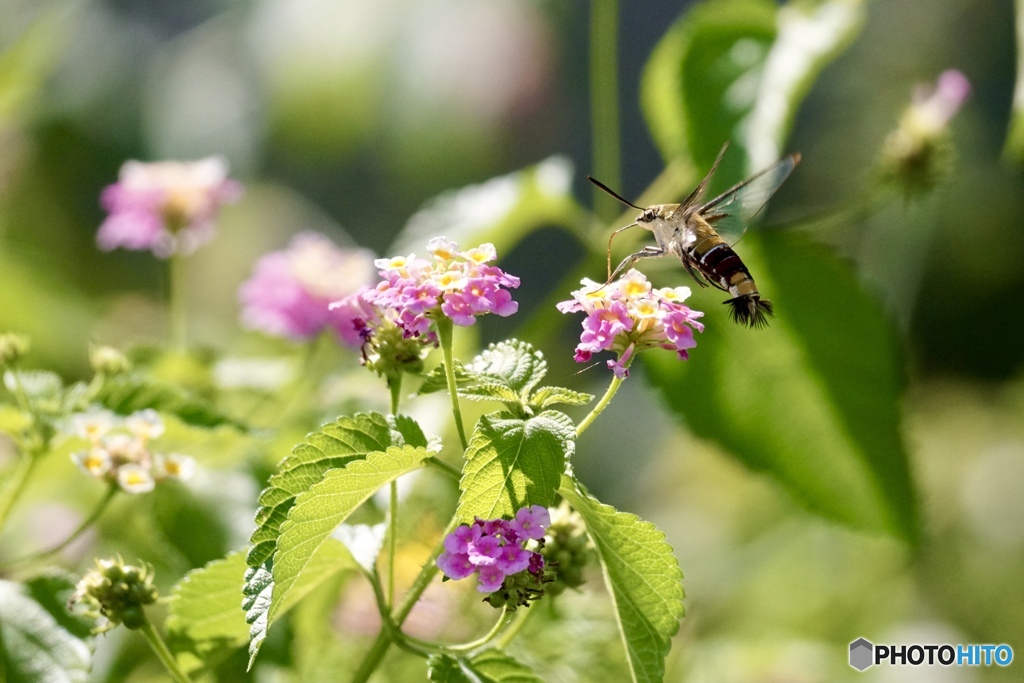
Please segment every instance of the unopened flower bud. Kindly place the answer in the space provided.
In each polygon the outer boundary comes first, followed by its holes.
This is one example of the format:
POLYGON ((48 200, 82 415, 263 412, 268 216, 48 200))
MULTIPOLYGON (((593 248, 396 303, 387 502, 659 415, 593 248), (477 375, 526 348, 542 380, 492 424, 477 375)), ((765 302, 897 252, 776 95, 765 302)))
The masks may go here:
POLYGON ((89 355, 90 365, 96 373, 111 376, 125 373, 131 370, 131 364, 127 357, 120 351, 110 346, 97 346, 91 348, 89 355))
POLYGON ((594 550, 585 528, 582 518, 577 512, 572 511, 565 502, 551 514, 551 524, 547 529, 544 546, 541 552, 547 560, 553 574, 553 580, 546 590, 553 595, 561 594, 567 588, 577 588, 585 582, 584 568, 594 560, 594 550))
POLYGON ((102 632, 122 623, 130 629, 137 629, 147 623, 143 607, 156 601, 158 593, 152 582, 152 568, 148 566, 125 565, 122 558, 96 559, 96 567, 85 574, 77 585, 68 605, 80 604, 85 607, 84 614, 103 620, 93 632, 102 632))
POLYGON ((962 107, 970 92, 970 83, 960 71, 948 70, 940 75, 934 88, 919 88, 914 94, 912 103, 902 115, 898 128, 890 134, 884 143, 880 165, 883 179, 898 184, 907 195, 922 193, 934 187, 950 169, 952 152, 948 134, 949 124, 962 107))
POLYGON ((13 333, 0 334, 0 366, 5 365, 14 364, 30 350, 30 342, 27 336, 13 333))

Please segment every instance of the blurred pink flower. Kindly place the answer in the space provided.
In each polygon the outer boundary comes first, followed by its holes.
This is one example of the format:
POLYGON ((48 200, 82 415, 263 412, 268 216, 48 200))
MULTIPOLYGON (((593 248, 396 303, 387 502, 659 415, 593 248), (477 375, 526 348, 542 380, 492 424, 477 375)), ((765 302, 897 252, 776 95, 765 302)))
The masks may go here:
POLYGON ((161 259, 176 254, 189 254, 212 237, 215 217, 220 206, 237 200, 241 193, 241 185, 228 177, 227 162, 219 157, 211 157, 193 162, 170 161, 153 163, 128 161, 121 168, 118 182, 105 188, 101 196, 101 203, 109 212, 96 237, 101 250, 109 251, 119 247, 132 250, 150 250, 161 259))
POLYGON ((367 286, 374 277, 373 254, 365 249, 339 247, 325 236, 310 231, 294 237, 286 249, 265 254, 257 263, 252 277, 240 287, 239 296, 243 306, 241 315, 244 326, 272 335, 297 340, 311 339, 327 328, 332 326, 346 344, 358 349, 363 343, 359 321, 365 322, 373 313, 359 297, 350 296, 367 286), (329 308, 330 302, 343 298, 346 304, 329 308))

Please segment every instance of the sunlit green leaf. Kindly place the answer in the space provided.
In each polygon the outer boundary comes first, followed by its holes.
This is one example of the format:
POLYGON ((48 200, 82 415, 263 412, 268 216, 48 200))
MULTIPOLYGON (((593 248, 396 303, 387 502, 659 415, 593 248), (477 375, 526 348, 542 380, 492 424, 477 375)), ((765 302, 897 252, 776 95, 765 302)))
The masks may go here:
POLYGON ((563 157, 551 157, 532 167, 439 196, 411 218, 393 246, 393 253, 423 253, 430 238, 442 235, 457 242, 465 249, 484 243, 494 244, 500 257, 505 255, 529 233, 541 226, 576 224, 583 212, 572 196, 572 165, 563 157))
POLYGON ((431 683, 541 683, 541 679, 536 676, 530 668, 506 654, 495 650, 486 650, 472 657, 455 657, 445 654, 431 655, 427 660, 428 678, 431 683))
POLYGON ((461 493, 457 514, 460 522, 470 522, 476 517, 487 519, 510 518, 524 505, 549 505, 552 501, 567 459, 571 453, 575 437, 575 424, 565 414, 550 410, 528 419, 515 418, 506 412, 483 416, 471 438, 460 485, 461 493))
POLYGON ((71 614, 66 605, 74 590, 72 578, 62 575, 50 574, 29 580, 23 584, 0 580, 0 677, 7 683, 35 683, 39 681, 64 681, 75 683, 88 681, 91 666, 92 646, 89 632, 95 620, 71 614))
MULTIPOLYGON (((341 571, 354 568, 355 564, 349 551, 339 542, 328 538, 310 557, 298 579, 294 583, 286 598, 274 612, 274 617, 279 617, 288 611, 305 596, 341 571)), ((245 622, 249 624, 249 666, 251 667, 266 636, 267 630, 272 622, 270 611, 274 586, 273 576, 264 566, 244 569, 243 577, 245 582, 242 588, 242 608, 245 612, 245 622)), ((239 607, 236 601, 234 608, 237 613, 239 607)))
POLYGON ((189 572, 173 587, 170 603, 170 611, 165 625, 169 646, 189 671, 198 668, 199 664, 219 655, 225 655, 226 651, 243 645, 248 641, 249 627, 239 606, 242 593, 243 577, 246 568, 244 552, 237 552, 189 572))
POLYGON ((613 599, 619 626, 633 678, 637 683, 658 683, 664 679, 664 659, 668 652, 671 638, 677 631, 684 612, 683 599, 682 573, 664 534, 653 525, 630 513, 620 512, 579 491, 570 478, 563 476, 559 492, 583 518, 600 560, 607 587, 613 599))
POLYGON ((724 181, 764 167, 779 157, 797 108, 819 72, 854 38, 863 21, 863 3, 859 0, 836 0, 814 3, 790 3, 781 7, 767 0, 716 0, 696 5, 678 20, 658 45, 645 71, 640 93, 647 122, 665 159, 688 158, 698 169, 708 168, 725 140, 746 151, 748 159, 727 156, 723 170, 724 181))
POLYGON ((332 532, 359 506, 383 486, 403 475, 422 467, 429 454, 423 447, 390 447, 384 452, 371 453, 364 459, 354 460, 341 469, 334 469, 326 473, 322 480, 297 497, 286 521, 281 525, 277 551, 273 560, 273 577, 275 582, 268 618, 271 623, 318 548, 327 540, 332 532))
POLYGON ((499 381, 521 396, 526 396, 543 378, 547 371, 547 364, 542 353, 536 350, 528 343, 513 339, 491 345, 472 360, 466 369, 479 377, 489 378, 499 381))
POLYGON ((530 401, 531 405, 542 409, 557 404, 584 405, 590 402, 594 399, 593 395, 576 391, 561 387, 541 387, 531 396, 530 401))
MULTIPOLYGON (((308 435, 305 442, 296 446, 290 455, 281 462, 278 473, 271 477, 268 487, 261 493, 256 518, 257 527, 250 540, 253 545, 247 560, 250 567, 257 567, 270 560, 276 548, 279 530, 294 502, 296 496, 320 481, 328 470, 343 467, 351 461, 364 458, 371 452, 386 450, 389 446, 402 443, 401 432, 392 429, 386 417, 375 412, 340 418, 335 422, 323 426, 320 431, 308 435)), ((403 429, 415 436, 406 417, 403 429)), ((421 429, 415 438, 419 440, 423 435, 421 429)))

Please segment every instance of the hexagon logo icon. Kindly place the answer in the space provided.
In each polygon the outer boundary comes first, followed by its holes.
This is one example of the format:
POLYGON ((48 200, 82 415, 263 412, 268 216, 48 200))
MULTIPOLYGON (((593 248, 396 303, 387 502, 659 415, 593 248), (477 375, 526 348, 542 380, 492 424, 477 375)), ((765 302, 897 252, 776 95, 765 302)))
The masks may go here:
POLYGON ((873 665, 873 644, 864 638, 859 638, 849 644, 849 665, 861 672, 873 665))

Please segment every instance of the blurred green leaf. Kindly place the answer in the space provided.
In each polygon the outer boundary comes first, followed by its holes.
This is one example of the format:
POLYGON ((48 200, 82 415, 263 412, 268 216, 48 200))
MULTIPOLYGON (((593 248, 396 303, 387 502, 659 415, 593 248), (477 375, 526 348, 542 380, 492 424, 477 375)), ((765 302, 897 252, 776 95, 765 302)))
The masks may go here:
POLYGON ((1015 4, 1016 18, 1016 35, 1017 49, 1016 80, 1010 125, 1004 149, 1004 156, 1008 159, 1012 160, 1019 164, 1024 164, 1024 0, 1018 0, 1015 4))
POLYGON ((559 492, 583 518, 600 560, 606 584, 613 601, 633 680, 639 683, 657 683, 663 680, 665 657, 669 651, 671 637, 678 631, 679 621, 684 615, 682 573, 664 534, 653 525, 630 513, 620 512, 579 491, 574 481, 562 476, 559 492))
POLYGON ((570 162, 562 157, 551 157, 534 166, 472 186, 440 195, 412 217, 396 240, 392 249, 394 253, 422 253, 431 238, 442 235, 458 243, 464 249, 484 243, 493 243, 500 257, 504 255, 535 229, 545 226, 575 226, 585 214, 571 194, 573 169, 570 162))
POLYGON ((43 83, 53 69, 63 45, 60 36, 58 13, 51 11, 36 19, 14 44, 0 54, 0 123, 13 117, 20 111, 28 107, 43 90, 43 83))
POLYGON ((507 413, 498 413, 482 416, 470 441, 460 485, 461 494, 456 515, 461 523, 470 523, 476 516, 485 519, 512 518, 521 507, 532 505, 549 505, 552 501, 567 459, 571 453, 575 437, 575 425, 569 417, 557 411, 549 410, 528 419, 519 419, 507 413))
POLYGON ((72 614, 66 605, 74 590, 74 581, 67 575, 49 574, 29 580, 24 585, 0 580, 0 678, 7 683, 35 683, 39 681, 53 681, 84 682, 88 680, 91 666, 92 646, 89 634, 95 620, 72 614))
POLYGON ((778 315, 767 330, 750 330, 730 322, 723 305, 707 310, 706 328, 688 362, 680 362, 667 354, 649 353, 643 358, 668 407, 684 417, 692 432, 721 444, 752 469, 770 472, 806 509, 856 528, 888 532, 912 541, 918 536, 917 512, 906 450, 900 434, 900 400, 904 381, 898 344, 894 332, 879 307, 861 288, 846 264, 823 248, 793 234, 773 234, 769 240, 748 234, 743 243, 744 260, 756 275, 762 292, 770 293, 778 315))
POLYGON ((798 105, 821 70, 854 38, 863 20, 861 0, 837 0, 814 3, 790 3, 782 7, 767 0, 715 0, 697 5, 681 17, 657 46, 645 70, 641 87, 642 106, 650 129, 665 160, 687 158, 698 168, 709 168, 723 142, 733 140, 735 145, 747 150, 751 168, 730 170, 728 157, 722 170, 729 177, 760 169, 778 158, 798 105))
MULTIPOLYGON (((386 417, 375 412, 348 417, 341 417, 335 422, 324 425, 319 431, 308 435, 305 442, 295 446, 291 454, 282 461, 277 472, 270 480, 268 487, 261 492, 255 519, 257 526, 250 540, 253 545, 246 560, 251 568, 260 566, 272 558, 276 549, 280 527, 294 504, 296 496, 320 482, 329 470, 343 467, 354 460, 363 459, 370 453, 386 450, 389 446, 403 443, 403 437, 391 429, 386 417)), ((404 431, 410 431, 409 418, 403 418, 404 431)), ((423 436, 420 429, 417 440, 423 436)), ((424 442, 412 445, 425 446, 424 442)))
POLYGON ((434 654, 427 659, 428 671, 428 678, 431 683, 542 683, 541 679, 536 676, 530 668, 502 652, 495 650, 485 650, 471 657, 455 657, 445 654, 434 654))
POLYGON ((95 398, 112 411, 125 415, 148 408, 175 415, 187 424, 205 427, 214 427, 228 424, 240 429, 245 429, 245 425, 222 413, 209 403, 187 390, 177 385, 161 381, 141 373, 131 373, 108 378, 95 398))

